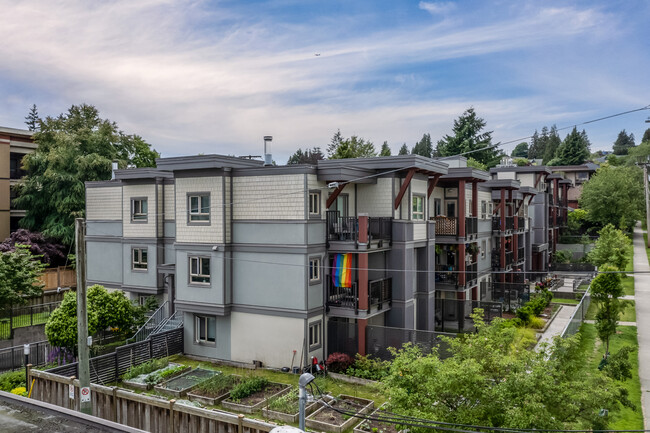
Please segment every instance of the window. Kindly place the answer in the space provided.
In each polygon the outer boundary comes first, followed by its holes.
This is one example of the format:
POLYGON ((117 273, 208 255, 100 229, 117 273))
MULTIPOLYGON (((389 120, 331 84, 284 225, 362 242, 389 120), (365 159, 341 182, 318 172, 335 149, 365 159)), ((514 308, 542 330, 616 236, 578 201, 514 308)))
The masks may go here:
POLYGON ((309 283, 315 283, 320 281, 320 276, 321 260, 319 257, 309 259, 309 283))
POLYGON ((349 196, 346 194, 340 194, 336 199, 332 205, 331 210, 339 212, 339 216, 343 217, 347 217, 349 212, 349 196))
POLYGON ((414 195, 412 205, 412 220, 424 220, 424 197, 422 196, 414 195))
POLYGON ((132 248, 132 269, 137 270, 147 270, 147 256, 148 252, 147 248, 132 248))
POLYGON ((148 203, 147 198, 133 198, 132 201, 132 221, 147 221, 148 213, 148 203))
POLYGON ((491 218, 493 215, 493 203, 491 202, 489 202, 488 205, 489 218, 491 218))
POLYGON ((320 193, 318 192, 310 192, 309 195, 309 216, 320 216, 320 193))
POLYGON ((216 344, 216 319, 215 317, 195 315, 195 342, 201 344, 216 344))
POLYGON ((210 198, 209 194, 198 194, 194 195, 190 195, 188 198, 189 210, 189 222, 209 222, 210 218, 210 198))
POLYGON ((321 341, 322 323, 321 321, 310 323, 309 328, 309 346, 310 350, 316 349, 321 345, 321 341))
POLYGON ((481 243, 481 256, 480 254, 481 259, 485 259, 486 255, 487 244, 486 240, 482 240, 481 243))
POLYGON ((206 257, 190 257, 190 283, 210 284, 210 259, 206 257))
POLYGON ((481 219, 486 219, 487 217, 487 203, 484 199, 482 202, 481 200, 481 219))
POLYGON ((441 199, 435 198, 434 201, 434 216, 438 216, 442 214, 442 206, 441 199))
POLYGON ((456 202, 457 201, 454 200, 450 201, 446 201, 446 207, 447 213, 446 217, 451 218, 455 218, 456 216, 456 202))

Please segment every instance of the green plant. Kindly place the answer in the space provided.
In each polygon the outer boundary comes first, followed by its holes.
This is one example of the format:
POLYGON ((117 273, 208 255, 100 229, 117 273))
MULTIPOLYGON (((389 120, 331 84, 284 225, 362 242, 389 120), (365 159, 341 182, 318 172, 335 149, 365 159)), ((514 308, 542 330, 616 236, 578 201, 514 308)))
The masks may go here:
POLYGON ((25 387, 24 386, 20 386, 11 390, 11 393, 16 395, 25 396, 25 397, 28 395, 25 387))
POLYGON ((218 395, 223 393, 237 384, 241 382, 241 377, 229 374, 218 374, 199 384, 196 389, 202 392, 214 395, 218 395))
POLYGON ((136 366, 132 366, 126 373, 122 375, 122 380, 128 380, 143 374, 148 374, 154 371, 164 368, 168 366, 169 362, 167 358, 162 358, 160 359, 154 359, 146 362, 142 364, 136 366))
POLYGON ((293 387, 290 391, 280 396, 272 398, 269 402, 268 409, 279 412, 290 414, 294 414, 299 411, 298 390, 293 387))
POLYGON ((342 373, 346 371, 353 363, 353 359, 348 355, 340 352, 336 352, 329 355, 326 364, 329 371, 336 373, 342 373))
POLYGON ((390 367, 390 362, 357 354, 355 357, 354 364, 347 368, 345 373, 348 375, 371 380, 380 380, 387 375, 390 367))
POLYGON ((545 324, 544 320, 538 317, 531 317, 530 319, 529 326, 534 329, 542 329, 545 325, 545 324))
POLYGON ((231 391, 230 395, 230 399, 237 402, 255 393, 263 390, 269 383, 268 379, 261 377, 252 377, 246 379, 242 382, 236 385, 231 391))
POLYGON ((4 391, 9 392, 13 389, 20 386, 25 386, 25 370, 16 370, 18 371, 8 372, 0 375, 0 390, 4 391))
POLYGON ((145 383, 153 385, 157 384, 174 375, 183 370, 185 367, 181 365, 173 367, 164 369, 156 373, 151 374, 145 379, 145 383))

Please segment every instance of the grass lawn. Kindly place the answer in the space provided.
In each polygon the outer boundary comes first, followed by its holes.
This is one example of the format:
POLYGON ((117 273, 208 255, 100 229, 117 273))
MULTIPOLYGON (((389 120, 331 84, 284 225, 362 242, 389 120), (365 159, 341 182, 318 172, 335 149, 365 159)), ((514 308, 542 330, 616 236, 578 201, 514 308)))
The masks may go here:
MULTIPOLYGON (((30 314, 26 314, 13 317, 13 329, 34 325, 38 325, 46 323, 51 313, 52 312, 46 311, 47 312, 34 313, 32 318, 30 320, 30 314)), ((0 319, 0 339, 10 339, 10 322, 8 318, 0 319)))
MULTIPOLYGON (((634 277, 623 277, 621 280, 623 287, 625 295, 634 295, 634 277)), ((628 261, 625 271, 629 273, 634 272, 633 265, 633 246, 630 246, 627 253, 628 261)))
MULTIPOLYGON (((630 400, 638 410, 634 411, 628 408, 623 408, 617 413, 613 415, 610 423, 609 428, 619 430, 643 429, 643 418, 641 406, 641 394, 640 383, 638 373, 638 350, 637 331, 636 327, 628 326, 630 327, 621 327, 616 335, 612 336, 610 340, 610 353, 615 353, 623 346, 633 346, 634 350, 630 355, 630 359, 632 366, 632 373, 633 377, 622 383, 623 387, 628 391, 630 400)), ((605 350, 604 345, 597 342, 597 338, 595 326, 591 324, 583 324, 580 333, 582 335, 581 346, 584 356, 587 361, 585 365, 594 371, 596 370, 605 350)))
POLYGON ((563 299, 553 298, 551 301, 551 303, 562 304, 568 304, 575 305, 579 304, 580 301, 579 300, 571 299, 563 299))
MULTIPOLYGON (((190 359, 180 355, 176 355, 169 358, 171 362, 178 362, 193 368, 198 367, 214 370, 218 370, 224 373, 260 376, 264 377, 271 381, 298 386, 299 375, 263 369, 252 370, 215 364, 210 362, 198 361, 190 359)), ((352 384, 333 379, 329 377, 318 377, 317 380, 318 387, 324 392, 328 392, 333 395, 344 394, 374 400, 377 408, 387 400, 379 391, 377 386, 369 385, 368 386, 352 384)))
MULTIPOLYGON (((636 316, 635 305, 634 301, 626 301, 628 304, 627 308, 621 313, 619 317, 619 321, 626 322, 636 322, 636 316)), ((595 302, 591 302, 586 314, 585 317, 586 320, 595 320, 595 318, 598 308, 595 302)))

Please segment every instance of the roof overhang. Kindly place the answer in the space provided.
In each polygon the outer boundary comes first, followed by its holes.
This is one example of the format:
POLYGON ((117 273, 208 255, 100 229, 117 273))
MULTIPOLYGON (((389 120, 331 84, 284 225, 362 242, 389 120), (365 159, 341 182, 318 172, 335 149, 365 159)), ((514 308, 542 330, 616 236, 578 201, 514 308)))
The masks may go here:
POLYGON ((449 170, 446 164, 418 155, 401 155, 397 156, 366 158, 344 159, 322 160, 318 161, 318 180, 329 181, 345 181, 357 183, 366 183, 370 179, 381 177, 401 175, 413 169, 416 174, 421 174, 428 177, 447 174, 449 170))
POLYGON ((238 168, 245 168, 262 167, 264 163, 260 161, 253 160, 221 155, 197 155, 195 156, 188 156, 164 158, 155 159, 158 169, 171 171, 186 170, 209 169, 238 168))

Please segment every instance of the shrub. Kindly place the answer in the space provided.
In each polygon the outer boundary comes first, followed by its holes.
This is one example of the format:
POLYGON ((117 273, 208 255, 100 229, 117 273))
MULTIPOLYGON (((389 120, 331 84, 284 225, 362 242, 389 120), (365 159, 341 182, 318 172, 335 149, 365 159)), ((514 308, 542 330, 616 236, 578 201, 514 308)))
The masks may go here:
POLYGON ((0 375, 0 390, 8 392, 22 385, 25 386, 25 370, 19 370, 18 371, 8 372, 0 375))
POLYGON ((371 380, 380 380, 389 374, 390 362, 370 357, 371 356, 363 356, 359 354, 356 354, 354 364, 346 369, 346 374, 348 375, 371 380))
POLYGON ((26 388, 21 386, 13 389, 10 391, 11 393, 16 395, 25 396, 25 398, 28 394, 26 388))
POLYGON ((529 326, 534 329, 542 329, 545 325, 545 321, 542 319, 538 317, 531 317, 530 319, 529 326))
POLYGON ((230 395, 230 399, 236 402, 251 395, 255 393, 263 390, 269 383, 268 379, 261 377, 251 377, 238 384, 231 390, 230 395))
POLYGON ((336 373, 344 373, 353 363, 353 359, 348 355, 340 352, 336 352, 329 355, 326 364, 329 371, 336 373))

